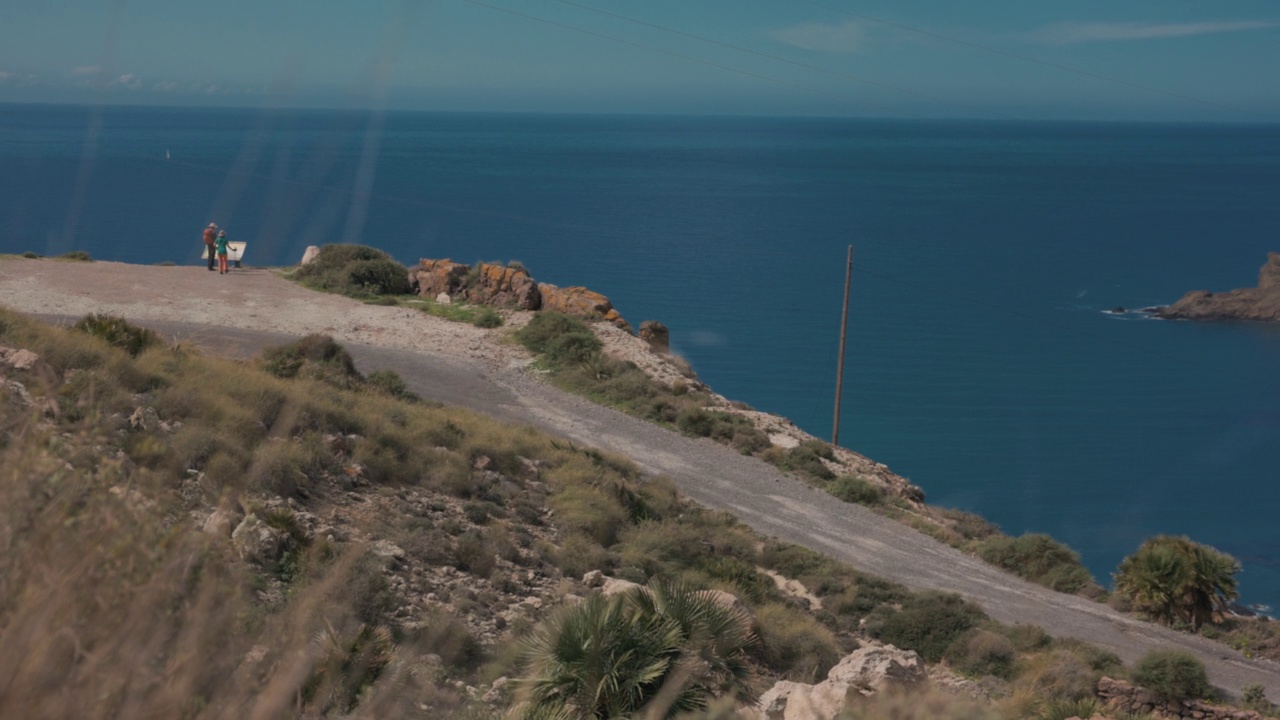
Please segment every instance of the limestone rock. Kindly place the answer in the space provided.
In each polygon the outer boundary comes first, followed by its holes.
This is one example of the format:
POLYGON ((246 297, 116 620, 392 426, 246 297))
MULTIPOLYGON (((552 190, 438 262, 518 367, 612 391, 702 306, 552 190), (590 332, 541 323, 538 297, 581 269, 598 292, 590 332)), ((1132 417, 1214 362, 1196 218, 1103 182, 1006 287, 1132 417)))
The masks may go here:
POLYGON ((497 265, 483 263, 478 265, 478 278, 475 284, 467 289, 468 299, 474 303, 502 306, 512 305, 522 310, 536 310, 542 308, 542 297, 538 285, 524 268, 516 266, 505 267, 497 265))
POLYGON ((435 297, 435 300, 438 304, 447 305, 451 304, 452 300, 451 296, 448 293, 442 292, 435 297))
POLYGON ((320 253, 320 247, 312 245, 306 248, 299 265, 307 265, 315 261, 318 257, 320 253))
POLYGON ((238 525, 232 534, 232 541, 241 559, 262 564, 279 559, 284 548, 284 539, 283 535, 259 519, 256 514, 251 513, 238 525))
POLYGON ((156 410, 151 407, 138 407, 128 419, 129 427, 135 431, 149 431, 158 427, 160 423, 156 410))
POLYGON ((588 587, 599 587, 603 585, 605 580, 603 573, 599 570, 593 570, 584 574, 581 582, 588 587))
POLYGON ((468 265, 453 262, 449 259, 434 260, 428 259, 421 259, 416 270, 410 272, 411 284, 416 284, 419 296, 433 298, 442 293, 453 296, 462 288, 464 281, 470 270, 468 265))
POLYGON ((643 321, 640 326, 639 337, 647 343, 650 351, 657 354, 668 354, 670 350, 670 331, 663 323, 656 321, 643 321))
POLYGON ((31 370, 40 359, 37 354, 26 349, 20 349, 0 348, 0 357, 6 365, 16 370, 31 370))
POLYGON ((242 513, 238 507, 233 505, 224 505, 216 510, 207 518, 202 527, 202 532, 225 538, 232 536, 233 528, 238 526, 242 517, 242 513))
POLYGON ((1237 289, 1222 293, 1215 293, 1201 290, 1189 292, 1172 305, 1156 310, 1161 317, 1172 319, 1218 320, 1280 321, 1280 253, 1273 252, 1268 254, 1268 260, 1260 269, 1257 287, 1237 289))
POLYGON ((601 294, 579 286, 564 288, 542 282, 538 287, 542 296, 542 309, 555 311, 579 317, 594 319, 603 319, 629 332, 632 328, 613 307, 608 298, 601 294))
POLYGON ((877 691, 889 686, 908 687, 919 683, 926 679, 924 663, 914 651, 902 650, 890 645, 870 642, 845 658, 830 671, 826 682, 842 684, 877 691))
POLYGON ((621 593, 627 592, 633 589, 643 587, 643 586, 633 582, 618 578, 605 578, 601 587, 601 592, 606 596, 610 596, 621 593))
POLYGON ((381 539, 374 542, 370 547, 370 551, 373 555, 394 560, 403 560, 406 554, 404 550, 396 544, 384 539, 381 539))
POLYGON ((865 695, 871 695, 883 690, 909 688, 927 680, 923 660, 913 651, 905 651, 892 646, 871 642, 847 656, 829 672, 826 680, 815 685, 781 681, 763 695, 757 705, 757 711, 768 720, 833 720, 843 711, 846 698, 851 691, 865 695))

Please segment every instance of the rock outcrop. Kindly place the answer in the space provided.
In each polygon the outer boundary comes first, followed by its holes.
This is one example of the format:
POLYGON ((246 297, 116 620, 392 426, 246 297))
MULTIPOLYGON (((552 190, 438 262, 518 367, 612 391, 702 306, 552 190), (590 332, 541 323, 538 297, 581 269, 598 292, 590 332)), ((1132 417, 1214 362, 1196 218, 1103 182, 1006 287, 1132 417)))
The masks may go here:
POLYGON ((780 681, 762 695, 753 711, 755 717, 761 720, 833 720, 843 712, 846 700, 851 692, 866 696, 890 689, 902 689, 916 686, 927 681, 924 663, 916 653, 880 643, 869 642, 848 656, 829 671, 826 680, 814 686, 790 681, 780 681))
POLYGON ((657 354, 668 354, 670 350, 670 331, 663 323, 656 321, 643 321, 640 326, 639 337, 647 343, 650 351, 657 354))
POLYGON ((1215 293, 1201 290, 1189 292, 1172 305, 1157 309, 1158 316, 1170 319, 1217 320, 1280 321, 1280 253, 1273 252, 1268 254, 1268 261, 1260 269, 1258 287, 1238 289, 1222 293, 1215 293))
POLYGON ((551 310, 588 319, 601 319, 630 332, 631 327, 612 305, 606 296, 583 287, 560 288, 554 285, 536 282, 523 267, 480 263, 473 267, 446 259, 420 259, 418 266, 409 271, 409 282, 420 297, 437 298, 444 296, 453 301, 462 300, 470 303, 527 310, 551 310))
POLYGON ((1266 720, 1262 713, 1215 705, 1200 700, 1162 701, 1151 691, 1120 680, 1104 677, 1099 680, 1097 689, 1098 697, 1110 707, 1122 711, 1137 714, 1152 714, 1165 718, 1184 718, 1198 720, 1266 720))
POLYGON ((540 283, 538 287, 542 294, 542 308, 580 317, 591 318, 601 318, 630 333, 631 327, 614 308, 608 298, 601 294, 580 286, 562 288, 546 283, 540 283))

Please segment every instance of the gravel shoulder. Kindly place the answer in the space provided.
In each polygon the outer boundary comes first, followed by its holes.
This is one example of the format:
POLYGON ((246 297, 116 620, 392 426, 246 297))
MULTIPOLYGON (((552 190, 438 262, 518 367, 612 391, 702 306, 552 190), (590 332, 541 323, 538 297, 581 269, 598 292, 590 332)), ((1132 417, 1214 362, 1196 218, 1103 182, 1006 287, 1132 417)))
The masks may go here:
POLYGON ((77 317, 90 312, 109 312, 218 353, 239 356, 313 332, 328 333, 349 347, 362 370, 393 369, 421 396, 469 408, 632 458, 647 472, 671 477, 686 495, 705 506, 729 511, 759 532, 814 549, 864 571, 914 587, 955 591, 979 603, 997 621, 1039 625, 1056 636, 1072 636, 1110 650, 1130 663, 1156 647, 1191 651, 1203 659, 1213 683, 1237 694, 1247 685, 1262 685, 1269 697, 1280 697, 1280 664, 1246 658, 1232 648, 1118 614, 1107 606, 1032 585, 858 505, 844 504, 764 463, 707 440, 690 439, 557 390, 529 370, 526 351, 501 339, 504 334, 442 320, 411 309, 365 305, 351 299, 308 291, 268 270, 246 269, 222 276, 199 267, 141 266, 107 262, 82 263, 0 258, 0 305, 35 315, 77 317))

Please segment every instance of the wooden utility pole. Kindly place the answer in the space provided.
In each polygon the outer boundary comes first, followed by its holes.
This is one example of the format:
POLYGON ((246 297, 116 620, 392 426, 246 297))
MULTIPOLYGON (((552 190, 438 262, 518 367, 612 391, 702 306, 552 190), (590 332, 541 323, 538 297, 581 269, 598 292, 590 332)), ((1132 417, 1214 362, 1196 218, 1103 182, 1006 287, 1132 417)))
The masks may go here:
POLYGON ((853 252, 853 248, 851 244, 848 247, 840 337, 835 395, 834 417, 832 437, 832 445, 838 446, 839 430, 841 411, 841 399, 848 316, 848 312, 853 252))

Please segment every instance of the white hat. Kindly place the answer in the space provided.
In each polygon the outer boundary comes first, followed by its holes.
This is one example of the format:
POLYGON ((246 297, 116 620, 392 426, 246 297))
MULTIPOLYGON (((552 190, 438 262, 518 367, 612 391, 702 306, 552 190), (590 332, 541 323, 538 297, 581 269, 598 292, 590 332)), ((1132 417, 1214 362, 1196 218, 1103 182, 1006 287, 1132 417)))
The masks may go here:
POLYGON ((209 225, 210 228, 217 228, 216 223, 211 222, 209 225))

